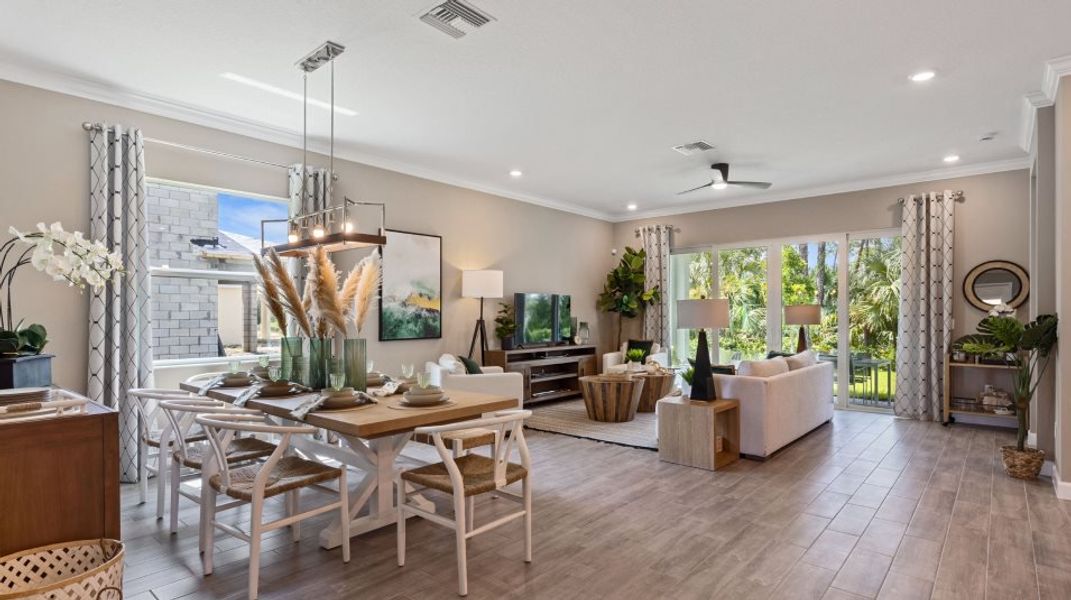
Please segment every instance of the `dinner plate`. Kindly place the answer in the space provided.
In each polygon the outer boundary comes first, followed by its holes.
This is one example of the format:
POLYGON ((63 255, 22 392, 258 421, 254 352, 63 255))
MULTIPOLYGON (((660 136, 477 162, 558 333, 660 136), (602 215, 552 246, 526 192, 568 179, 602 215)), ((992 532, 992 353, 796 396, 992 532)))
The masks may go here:
POLYGON ((259 395, 263 397, 274 397, 291 395, 297 393, 299 391, 293 384, 287 383, 285 385, 267 384, 260 388, 259 395))
POLYGON ((328 396, 320 406, 319 409, 335 410, 338 409, 353 408, 367 405, 372 403, 362 400, 358 395, 354 394, 350 396, 328 396))
POLYGON ((444 403, 448 400, 441 391, 434 394, 419 394, 415 395, 410 392, 403 394, 402 403, 409 406, 432 406, 444 403))

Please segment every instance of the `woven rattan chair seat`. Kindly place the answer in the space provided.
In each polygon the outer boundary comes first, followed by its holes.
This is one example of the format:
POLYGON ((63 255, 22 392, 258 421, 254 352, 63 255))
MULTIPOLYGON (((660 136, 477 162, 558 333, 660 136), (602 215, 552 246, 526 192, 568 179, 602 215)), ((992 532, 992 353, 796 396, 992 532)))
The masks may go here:
MULTIPOLYGON (((468 497, 493 491, 497 488, 494 478, 494 461, 490 458, 474 454, 459 457, 455 461, 464 481, 464 495, 468 497)), ((406 471, 401 474, 402 479, 433 489, 449 493, 454 493, 449 474, 444 463, 441 462, 406 471)), ((523 479, 528 472, 523 466, 512 463, 507 463, 505 474, 505 482, 509 484, 523 479)))
MULTIPOLYGON (((227 464, 234 464, 268 456, 275 450, 276 446, 269 442, 251 437, 233 439, 227 448, 227 464)), ((186 467, 201 469, 205 455, 213 453, 211 447, 205 446, 187 446, 185 458, 180 456, 178 451, 174 452, 175 458, 186 467)))
MULTIPOLYGON (((442 438, 448 448, 453 448, 453 442, 456 440, 461 440, 461 445, 463 450, 468 450, 479 447, 493 445, 495 438, 494 430, 483 428, 474 428, 462 430, 446 432, 442 433, 442 438)), ((413 440, 425 444, 433 445, 432 436, 427 434, 414 434, 413 440)))
MULTIPOLYGON (((185 440, 187 444, 204 441, 208 440, 207 439, 206 435, 202 433, 189 436, 185 440)), ((160 447, 160 440, 156 432, 156 437, 152 436, 146 437, 145 442, 148 446, 158 448, 160 447)))
MULTIPOLYGON (((294 456, 282 457, 273 468, 267 479, 264 495, 265 498, 270 497, 299 488, 340 478, 341 470, 313 461, 294 456)), ((221 474, 215 474, 209 478, 209 485, 218 492, 240 500, 251 501, 255 478, 262 467, 257 464, 230 470, 230 487, 222 486, 221 474)))

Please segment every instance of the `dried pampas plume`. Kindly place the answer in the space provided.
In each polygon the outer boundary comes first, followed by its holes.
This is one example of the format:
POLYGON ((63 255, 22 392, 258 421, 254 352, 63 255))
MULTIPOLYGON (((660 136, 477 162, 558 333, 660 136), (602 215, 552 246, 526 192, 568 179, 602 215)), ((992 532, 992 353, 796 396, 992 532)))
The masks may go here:
POLYGON ((260 286, 269 310, 276 320, 278 325, 285 336, 287 331, 288 321, 286 311, 281 300, 279 288, 273 276, 268 267, 258 255, 253 254, 253 260, 260 279, 260 286))
POLYGON ((365 264, 364 260, 357 263, 350 271, 343 284, 340 296, 344 315, 347 319, 351 317, 355 308, 355 300, 362 270, 365 264))
POLYGON ((312 312, 320 323, 334 329, 339 335, 346 336, 346 321, 344 315, 344 308, 338 291, 338 274, 325 249, 319 245, 308 256, 308 270, 312 301, 312 312))
POLYGON ((268 253, 268 261, 280 294, 279 299, 286 311, 295 321, 299 329, 308 337, 312 337, 313 330, 306 306, 303 303, 302 298, 293 279, 290 275, 277 253, 273 250, 268 253))
POLYGON ((367 314, 375 298, 380 283, 381 271, 381 257, 378 249, 358 263, 357 268, 360 268, 355 297, 354 321, 358 334, 363 330, 367 314))

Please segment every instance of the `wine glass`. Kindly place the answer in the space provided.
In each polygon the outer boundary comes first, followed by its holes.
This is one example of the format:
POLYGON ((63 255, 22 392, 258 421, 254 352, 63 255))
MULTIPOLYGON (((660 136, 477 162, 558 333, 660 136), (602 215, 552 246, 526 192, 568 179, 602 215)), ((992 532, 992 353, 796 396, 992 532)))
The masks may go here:
POLYGON ((367 373, 373 373, 374 371, 374 360, 370 359, 368 359, 366 364, 367 368, 367 373))
POLYGON ((415 371, 415 365, 410 363, 411 364, 401 364, 401 374, 403 378, 407 380, 411 379, 414 375, 415 371))
POLYGON ((337 392, 342 390, 345 386, 346 380, 344 373, 330 373, 329 376, 329 383, 332 390, 337 392))

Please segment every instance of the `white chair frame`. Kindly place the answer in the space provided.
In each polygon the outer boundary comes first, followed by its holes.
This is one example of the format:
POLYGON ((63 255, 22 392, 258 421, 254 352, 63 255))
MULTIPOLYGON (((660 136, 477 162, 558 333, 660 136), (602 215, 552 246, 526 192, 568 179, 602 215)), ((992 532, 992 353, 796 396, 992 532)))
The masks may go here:
MULTIPOLYGON (((287 516, 267 523, 262 522, 265 490, 269 474, 282 457, 290 453, 291 438, 295 435, 315 435, 317 428, 306 425, 274 425, 264 416, 237 414, 203 414, 195 417, 195 421, 205 430, 214 453, 202 466, 202 485, 205 495, 201 505, 205 534, 203 559, 203 569, 206 576, 213 572, 213 542, 216 529, 250 543, 249 584, 248 595, 251 600, 257 597, 261 539, 262 533, 289 526, 294 543, 300 539, 299 521, 333 510, 338 510, 342 525, 342 553, 345 564, 350 561, 349 507, 346 465, 340 465, 341 472, 338 481, 337 500, 299 513, 299 488, 285 492, 287 516), (210 477, 218 473, 225 488, 230 486, 230 468, 225 459, 227 447, 238 432, 271 434, 280 437, 276 449, 266 460, 255 477, 250 512, 250 531, 246 533, 237 527, 217 521, 215 511, 217 493, 208 483, 210 477)), ((332 494, 337 491, 325 485, 315 484, 310 486, 332 494)), ((243 505, 247 501, 234 499, 243 505)))
MULTIPOLYGON (((224 402, 193 397, 188 399, 161 401, 159 406, 175 433, 172 453, 183 459, 188 457, 188 444, 185 440, 193 426, 196 414, 231 414, 262 415, 258 410, 235 407, 224 402)), ((184 482, 203 479, 200 470, 186 468, 186 473, 182 472, 184 468, 183 463, 171 455, 169 484, 170 488, 170 533, 175 534, 178 529, 178 505, 180 496, 187 498, 200 506, 205 497, 203 480, 200 489, 193 491, 183 486, 184 482)), ((206 535, 204 513, 202 509, 199 530, 199 548, 203 553, 206 535)), ((221 504, 215 507, 216 512, 239 506, 244 503, 238 501, 221 504)), ((207 460, 208 456, 203 456, 202 461, 207 460)))
POLYGON ((439 426, 418 427, 414 432, 430 435, 451 480, 454 512, 453 519, 427 510, 409 500, 427 489, 402 479, 401 472, 396 475, 398 566, 404 566, 406 547, 406 518, 411 515, 419 516, 455 532, 459 586, 459 595, 464 596, 468 594, 467 571, 467 540, 520 518, 524 518, 525 562, 532 562, 532 502, 530 454, 523 434, 523 423, 532 413, 528 410, 497 411, 493 416, 439 426), (528 471, 522 481, 522 493, 520 497, 506 492, 500 496, 521 503, 522 509, 478 527, 474 526, 473 498, 464 495, 464 479, 456 463, 456 455, 445 445, 442 433, 474 428, 486 428, 495 431, 495 441, 492 447, 492 458, 494 462, 495 492, 500 492, 505 486, 505 471, 514 447, 520 452, 521 465, 528 471))
POLYGON ((162 423, 159 403, 168 400, 192 399, 197 397, 185 391, 170 389, 134 388, 127 391, 127 397, 132 403, 138 418, 138 452, 137 465, 139 492, 139 503, 144 504, 147 499, 149 475, 157 477, 157 519, 163 519, 165 510, 166 479, 163 475, 166 471, 172 432, 165 419, 162 423), (160 448, 151 453, 147 439, 157 433, 159 434, 160 448), (153 428, 158 425, 162 425, 159 430, 153 428), (156 459, 151 465, 149 459, 156 459))

